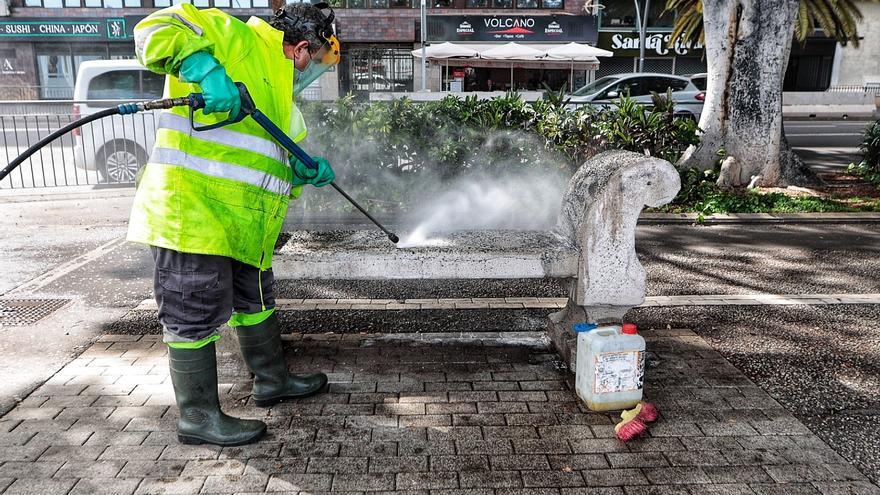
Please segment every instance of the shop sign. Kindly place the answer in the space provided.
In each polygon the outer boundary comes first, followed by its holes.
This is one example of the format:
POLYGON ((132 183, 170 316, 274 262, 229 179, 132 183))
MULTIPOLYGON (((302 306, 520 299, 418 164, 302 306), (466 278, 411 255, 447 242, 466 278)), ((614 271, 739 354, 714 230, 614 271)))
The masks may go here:
MULTIPOLYGON (((647 33, 645 40, 645 51, 648 56, 676 56, 694 55, 704 49, 703 43, 679 42, 670 45, 671 33, 647 33)), ((640 49, 640 38, 638 33, 602 32, 599 36, 598 47, 613 51, 616 56, 637 56, 640 49)))
POLYGON ((126 30, 125 20, 121 18, 114 18, 94 20, 80 20, 28 19, 18 18, 20 19, 0 21, 0 39, 8 40, 13 39, 31 40, 42 38, 89 39, 100 40, 129 40, 129 34, 126 30))
POLYGON ((476 15, 428 15, 427 19, 428 27, 428 40, 433 41, 543 41, 595 43, 598 37, 596 16, 557 15, 553 16, 493 15, 480 16, 476 15))
POLYGON ((2 65, 0 65, 0 74, 5 75, 24 75, 26 71, 15 68, 16 61, 15 59, 3 58, 2 61, 2 65))

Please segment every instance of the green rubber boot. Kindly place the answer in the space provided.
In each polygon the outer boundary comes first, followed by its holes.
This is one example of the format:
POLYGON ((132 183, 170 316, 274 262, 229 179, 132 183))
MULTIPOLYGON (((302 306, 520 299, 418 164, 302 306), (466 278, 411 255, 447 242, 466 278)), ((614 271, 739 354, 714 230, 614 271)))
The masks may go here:
POLYGON ((170 374, 180 415, 178 423, 178 440, 184 444, 214 444, 224 446, 235 446, 256 442, 266 433, 266 425, 261 421, 234 418, 223 413, 220 408, 218 393, 218 382, 216 364, 215 346, 213 342, 197 349, 182 349, 169 347, 170 374))
POLYGON ((274 313, 264 321, 255 325, 236 327, 241 352, 245 362, 254 375, 253 394, 254 404, 259 407, 269 407, 285 399, 302 398, 316 394, 324 389, 328 381, 327 376, 322 373, 306 375, 296 375, 288 373, 287 365, 282 352, 282 342, 277 317, 274 313))

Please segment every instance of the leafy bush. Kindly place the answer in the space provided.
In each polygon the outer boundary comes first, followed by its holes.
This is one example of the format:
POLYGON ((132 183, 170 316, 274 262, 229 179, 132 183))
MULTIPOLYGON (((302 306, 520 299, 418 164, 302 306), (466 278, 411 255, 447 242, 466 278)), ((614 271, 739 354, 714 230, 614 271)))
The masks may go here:
POLYGON ((852 163, 848 168, 848 172, 862 177, 874 184, 880 186, 880 121, 876 121, 866 127, 864 137, 859 149, 863 155, 863 160, 857 165, 852 163))
POLYGON ((699 142, 697 134, 697 123, 689 118, 675 117, 674 104, 670 90, 666 95, 652 94, 653 105, 647 107, 626 96, 615 101, 615 107, 602 112, 596 122, 596 129, 601 137, 603 147, 628 150, 662 158, 674 163, 688 147, 699 142))

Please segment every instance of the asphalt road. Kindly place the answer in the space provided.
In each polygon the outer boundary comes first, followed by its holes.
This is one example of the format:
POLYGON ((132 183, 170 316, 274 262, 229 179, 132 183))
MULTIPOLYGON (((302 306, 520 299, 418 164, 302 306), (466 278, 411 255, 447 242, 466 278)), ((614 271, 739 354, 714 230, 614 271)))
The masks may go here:
POLYGON ((817 172, 832 172, 844 169, 851 163, 857 163, 861 158, 858 148, 861 142, 864 130, 870 121, 851 120, 837 121, 812 120, 807 121, 800 120, 784 122, 784 128, 788 141, 802 159, 817 172))

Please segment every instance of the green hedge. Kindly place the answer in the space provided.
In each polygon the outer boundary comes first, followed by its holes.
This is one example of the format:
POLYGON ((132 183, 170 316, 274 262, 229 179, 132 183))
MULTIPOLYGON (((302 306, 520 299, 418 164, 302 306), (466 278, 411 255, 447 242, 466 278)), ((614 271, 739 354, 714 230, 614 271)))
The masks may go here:
POLYGON ((880 186, 880 120, 870 124, 866 127, 863 140, 860 146, 860 150, 863 155, 862 161, 858 164, 850 164, 848 171, 864 178, 875 185, 880 186))

